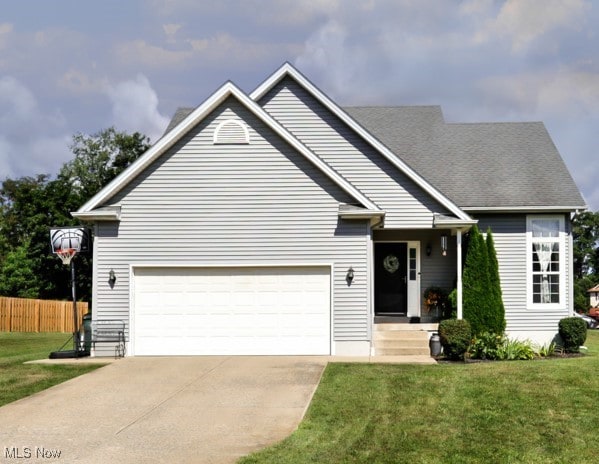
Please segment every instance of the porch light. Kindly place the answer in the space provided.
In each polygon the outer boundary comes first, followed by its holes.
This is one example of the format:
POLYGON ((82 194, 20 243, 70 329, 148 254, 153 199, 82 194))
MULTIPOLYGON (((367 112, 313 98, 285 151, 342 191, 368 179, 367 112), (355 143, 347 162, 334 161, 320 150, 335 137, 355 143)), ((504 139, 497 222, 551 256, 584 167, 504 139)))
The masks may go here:
POLYGON ((432 248, 430 243, 428 243, 426 247, 426 255, 429 256, 430 256, 432 252, 432 248))
POLYGON ((354 271, 351 265, 347 272, 346 276, 346 280, 349 286, 352 282, 354 278, 354 271))
POLYGON ((445 234, 444 233, 441 237, 441 246, 442 256, 446 256, 447 255, 448 243, 448 236, 445 234))
POLYGON ((108 281, 110 286, 113 288, 116 282, 116 275, 114 270, 112 268, 109 272, 109 276, 108 281))

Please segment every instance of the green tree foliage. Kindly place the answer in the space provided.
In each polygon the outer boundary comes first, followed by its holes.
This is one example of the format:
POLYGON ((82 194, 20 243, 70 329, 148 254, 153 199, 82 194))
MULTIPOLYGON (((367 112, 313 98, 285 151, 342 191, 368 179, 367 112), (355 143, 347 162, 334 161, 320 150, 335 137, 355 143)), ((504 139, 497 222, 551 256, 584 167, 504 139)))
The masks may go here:
POLYGON ((39 294, 38 282, 34 273, 34 263, 28 255, 29 244, 27 242, 10 250, 5 257, 3 265, 0 269, 0 295, 10 295, 23 298, 36 298, 39 294))
MULTIPOLYGON (((70 297, 70 274, 57 258, 50 254, 49 231, 50 227, 76 225, 77 221, 68 214, 77 208, 78 204, 70 193, 70 186, 59 180, 50 181, 46 175, 40 175, 36 177, 26 177, 19 179, 5 179, 0 190, 0 205, 2 209, 2 224, 0 245, 2 249, 3 262, 0 266, 0 278, 4 279, 0 287, 0 294, 4 296, 24 296, 23 291, 15 286, 20 279, 16 273, 33 277, 25 287, 27 297, 64 299, 70 297)), ((82 298, 89 298, 90 270, 88 260, 82 257, 78 269, 80 277, 78 293, 82 298)))
POLYGON ((474 336, 487 332, 502 334, 505 328, 505 312, 502 300, 497 259, 496 257, 492 234, 489 234, 486 241, 475 224, 470 233, 467 254, 463 271, 463 316, 470 323, 474 336))
POLYGON ((488 303, 488 293, 489 283, 487 247, 481 234, 476 224, 470 231, 466 259, 464 265, 462 282, 463 288, 463 316, 470 324, 473 334, 477 335, 486 331, 485 326, 485 315, 487 311, 488 303))
POLYGON ((499 270, 499 266, 496 254, 492 232, 488 227, 486 238, 487 259, 489 283, 489 299, 490 299, 487 328, 490 333, 502 334, 505 330, 506 323, 505 320, 505 310, 503 302, 499 270))
POLYGON ((580 279, 589 275, 597 275, 599 272, 599 212, 584 212, 576 215, 572 222, 572 232, 574 244, 574 248, 573 252, 574 258, 574 270, 575 278, 580 279))
POLYGON ((59 179, 69 183, 72 187, 72 192, 78 196, 78 200, 81 204, 88 200, 104 186, 113 179, 125 169, 150 147, 149 138, 137 132, 130 134, 119 132, 114 128, 109 128, 92 135, 76 134, 73 138, 71 149, 75 156, 73 160, 63 165, 58 176, 59 179))
POLYGON ((589 309, 589 301, 588 290, 599 283, 599 212, 583 212, 575 216, 572 222, 574 269, 574 304, 575 310, 585 312, 589 309))
MULTIPOLYGON (((73 137, 72 151, 76 155, 73 160, 63 165, 56 179, 52 180, 45 174, 17 179, 4 179, 0 189, 0 280, 0 295, 63 299, 70 298, 71 291, 69 267, 64 265, 57 257, 50 253, 49 228, 80 225, 69 213, 78 208, 140 156, 149 146, 149 138, 138 133, 129 134, 110 128, 89 136, 78 134, 73 137)), ((77 294, 79 299, 91 301, 91 256, 76 256, 77 284, 77 294)))

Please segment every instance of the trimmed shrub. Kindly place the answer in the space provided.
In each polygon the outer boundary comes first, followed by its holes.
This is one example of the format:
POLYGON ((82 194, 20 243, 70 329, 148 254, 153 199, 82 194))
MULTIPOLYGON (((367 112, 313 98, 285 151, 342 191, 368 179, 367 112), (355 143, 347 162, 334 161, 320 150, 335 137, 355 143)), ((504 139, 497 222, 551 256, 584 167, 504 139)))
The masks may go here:
POLYGON ((486 327, 489 332, 496 333, 504 333, 506 325, 504 304, 503 304, 498 262, 497 260, 492 231, 488 227, 486 239, 487 257, 489 285, 489 305, 487 308, 486 327))
POLYGON ((476 225, 470 231, 466 258, 463 271, 463 317, 470 322, 473 334, 480 335, 486 332, 501 334, 505 331, 505 312, 502 300, 499 271, 491 230, 488 229, 486 242, 476 225))
POLYGON ((576 317, 569 317, 560 320, 558 326, 559 330, 559 334, 563 342, 564 350, 569 353, 579 352, 579 348, 586 341, 587 333, 587 324, 583 319, 576 317))
POLYGON ((485 316, 487 312, 489 293, 489 282, 487 256, 487 249, 483 238, 475 224, 470 231, 466 258, 463 271, 463 317, 470 323, 473 334, 477 335, 488 331, 485 322, 485 316))
POLYGON ((451 359, 463 359, 471 341, 472 335, 470 324, 466 320, 448 319, 449 320, 444 320, 439 323, 439 334, 445 355, 451 359))

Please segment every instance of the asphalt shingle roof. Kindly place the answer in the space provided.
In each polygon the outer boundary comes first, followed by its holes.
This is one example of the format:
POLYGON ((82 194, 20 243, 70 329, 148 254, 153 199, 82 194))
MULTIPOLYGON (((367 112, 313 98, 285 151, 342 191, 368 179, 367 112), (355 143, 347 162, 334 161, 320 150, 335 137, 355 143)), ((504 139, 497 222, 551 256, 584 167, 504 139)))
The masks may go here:
POLYGON ((586 204, 542 122, 448 124, 444 121, 439 107, 352 107, 344 110, 406 163, 460 207, 520 207, 567 206, 582 207, 586 204))

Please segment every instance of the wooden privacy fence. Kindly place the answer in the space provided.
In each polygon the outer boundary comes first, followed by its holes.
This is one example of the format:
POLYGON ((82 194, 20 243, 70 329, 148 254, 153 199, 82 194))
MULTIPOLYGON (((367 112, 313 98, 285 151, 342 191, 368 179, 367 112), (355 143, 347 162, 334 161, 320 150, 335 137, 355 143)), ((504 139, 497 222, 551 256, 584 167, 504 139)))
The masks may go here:
MULTIPOLYGON (((15 298, 0 297, 0 331, 7 332, 62 332, 69 333, 73 332, 73 306, 72 301, 61 301, 15 298)), ((77 302, 78 328, 81 324, 83 315, 88 312, 88 302, 77 302)))

